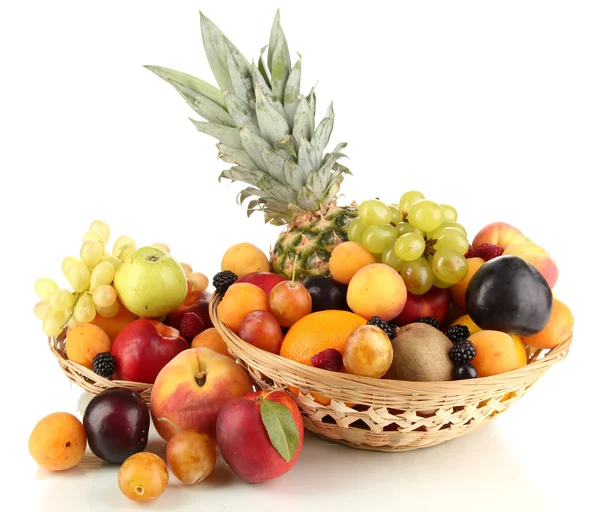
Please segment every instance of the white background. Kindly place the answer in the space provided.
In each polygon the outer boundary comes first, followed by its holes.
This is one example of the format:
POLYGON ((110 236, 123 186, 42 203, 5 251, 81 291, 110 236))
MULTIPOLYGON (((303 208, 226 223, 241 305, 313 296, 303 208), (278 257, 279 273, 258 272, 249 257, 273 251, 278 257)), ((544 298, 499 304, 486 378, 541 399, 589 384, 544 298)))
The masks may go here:
POLYGON ((577 320, 571 355, 551 370, 526 397, 486 429, 438 447, 402 454, 378 454, 332 446, 309 436, 303 456, 289 475, 261 486, 247 486, 223 472, 213 483, 186 490, 175 484, 149 508, 157 510, 241 510, 254 500, 251 510, 304 508, 354 510, 383 506, 414 510, 563 510, 577 501, 590 503, 598 461, 597 364, 598 200, 593 184, 600 169, 600 30, 600 11, 596 2, 327 2, 138 1, 100 2, 35 1, 3 2, 0 11, 0 247, 4 353, 2 371, 3 489, 0 501, 16 499, 22 510, 135 510, 116 486, 116 469, 54 475, 37 469, 27 452, 27 438, 36 421, 56 409, 77 412, 81 391, 70 386, 48 349, 40 326, 31 311, 36 300, 32 285, 42 275, 61 280, 60 264, 64 256, 78 254, 81 237, 91 221, 99 217, 109 223, 115 236, 128 233, 141 245, 162 241, 171 246, 173 255, 212 277, 226 248, 247 240, 267 251, 279 232, 234 203, 237 187, 216 179, 224 164, 216 158, 215 140, 196 132, 188 118, 195 116, 175 91, 141 65, 163 65, 213 81, 201 44, 198 10, 202 9, 251 60, 268 41, 272 19, 278 6, 291 51, 303 54, 303 93, 316 83, 318 118, 333 99, 337 119, 331 142, 348 141, 348 165, 355 174, 344 181, 342 203, 376 197, 394 203, 405 190, 418 189, 433 200, 454 205, 471 236, 487 223, 498 220, 514 224, 551 253, 561 268, 556 295, 570 306, 577 320))

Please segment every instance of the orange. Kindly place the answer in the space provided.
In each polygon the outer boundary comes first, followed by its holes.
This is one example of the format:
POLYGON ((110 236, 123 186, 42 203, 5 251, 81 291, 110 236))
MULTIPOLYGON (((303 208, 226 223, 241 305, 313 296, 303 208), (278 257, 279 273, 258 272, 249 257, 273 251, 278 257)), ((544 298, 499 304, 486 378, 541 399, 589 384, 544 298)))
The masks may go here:
POLYGON ((302 318, 291 327, 284 338, 279 355, 309 366, 312 356, 328 348, 336 349, 343 354, 347 340, 354 329, 361 325, 366 325, 367 319, 348 311, 334 310, 326 310, 312 313, 302 318))
POLYGON ((82 365, 89 369, 92 369, 92 363, 95 356, 100 353, 111 351, 111 341, 107 334, 99 327, 89 323, 87 324, 77 324, 73 327, 69 329, 66 338, 66 350, 67 358, 72 361, 82 365))

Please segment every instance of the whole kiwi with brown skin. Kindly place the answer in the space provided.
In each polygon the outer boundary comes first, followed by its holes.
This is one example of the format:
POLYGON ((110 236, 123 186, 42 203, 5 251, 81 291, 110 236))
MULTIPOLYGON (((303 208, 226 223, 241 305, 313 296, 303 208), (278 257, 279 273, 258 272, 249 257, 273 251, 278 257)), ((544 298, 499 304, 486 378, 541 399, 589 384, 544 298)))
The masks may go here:
POLYGON ((393 352, 393 361, 391 366, 384 378, 397 380, 412 381, 452 381, 453 364, 448 353, 454 344, 439 330, 425 323, 411 323, 396 330, 392 340, 393 352))

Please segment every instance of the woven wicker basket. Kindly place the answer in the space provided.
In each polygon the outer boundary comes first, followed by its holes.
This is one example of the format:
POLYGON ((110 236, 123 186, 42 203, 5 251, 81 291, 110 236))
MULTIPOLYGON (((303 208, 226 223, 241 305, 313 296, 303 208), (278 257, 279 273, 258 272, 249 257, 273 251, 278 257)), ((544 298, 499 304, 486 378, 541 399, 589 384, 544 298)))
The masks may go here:
POLYGON ((538 379, 556 362, 567 356, 572 336, 550 351, 537 351, 528 354, 529 364, 517 370, 490 377, 448 382, 413 382, 367 378, 332 372, 301 364, 257 348, 239 338, 221 322, 217 314, 217 306, 221 299, 221 294, 214 294, 210 304, 210 313, 213 324, 225 340, 230 351, 253 378, 257 387, 264 389, 286 388, 301 410, 306 429, 324 438, 359 449, 396 452, 431 446, 456 438, 484 426, 519 400, 538 379), (316 401, 311 392, 318 395, 316 401))
POLYGON ((150 397, 152 388, 151 384, 119 380, 111 380, 102 377, 85 367, 68 359, 66 355, 66 328, 57 338, 48 338, 49 348, 58 361, 61 368, 68 379, 93 395, 95 395, 107 389, 117 387, 129 389, 140 394, 148 405, 150 402, 150 397))

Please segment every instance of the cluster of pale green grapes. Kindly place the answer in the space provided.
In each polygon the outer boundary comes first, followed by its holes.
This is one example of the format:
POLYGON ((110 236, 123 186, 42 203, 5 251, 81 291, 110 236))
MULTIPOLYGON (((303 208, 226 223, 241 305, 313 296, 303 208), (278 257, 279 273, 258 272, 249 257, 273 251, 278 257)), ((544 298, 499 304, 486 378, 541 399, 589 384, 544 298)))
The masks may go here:
POLYGON ((99 219, 91 223, 88 231, 84 234, 78 258, 71 256, 66 257, 61 264, 62 272, 71 286, 72 290, 60 288, 54 280, 47 278, 40 278, 35 285, 35 292, 41 300, 34 306, 34 313, 42 322, 42 328, 45 334, 50 337, 58 336, 66 325, 71 326, 77 323, 91 323, 97 314, 103 317, 113 317, 119 312, 119 305, 113 283, 115 272, 123 260, 135 250, 135 242, 130 236, 120 236, 114 243, 112 252, 108 252, 105 247, 109 239, 110 233, 109 225, 99 219))
POLYGON ((402 195, 398 204, 388 205, 377 199, 363 201, 359 207, 359 216, 352 221, 348 229, 349 241, 358 242, 381 262, 393 268, 401 274, 409 292, 420 295, 430 290, 432 286, 446 288, 459 282, 466 277, 468 269, 465 255, 470 247, 465 228, 457 222, 458 214, 453 207, 426 199, 422 193, 417 191, 408 191, 402 195))

